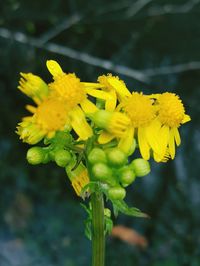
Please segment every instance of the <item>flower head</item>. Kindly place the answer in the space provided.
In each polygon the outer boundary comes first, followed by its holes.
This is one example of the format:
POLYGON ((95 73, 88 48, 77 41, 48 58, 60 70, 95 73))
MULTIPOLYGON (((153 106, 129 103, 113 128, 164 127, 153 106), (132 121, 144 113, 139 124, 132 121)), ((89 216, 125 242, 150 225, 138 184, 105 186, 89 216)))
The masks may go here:
POLYGON ((128 152, 133 143, 133 138, 135 134, 137 136, 140 152, 143 158, 147 161, 150 157, 150 146, 148 142, 148 136, 152 135, 151 127, 154 120, 156 116, 155 109, 152 103, 152 100, 147 96, 141 93, 134 92, 125 98, 123 98, 119 106, 129 118, 131 122, 130 128, 127 131, 125 135, 121 138, 119 143, 119 147, 125 151, 128 152))
POLYGON ((186 117, 185 113, 185 109, 182 102, 179 97, 176 94, 167 92, 160 95, 157 100, 158 106, 158 118, 161 123, 162 124, 167 126, 171 128, 175 127, 177 128, 183 123, 184 123, 186 117))
POLYGON ((133 92, 131 96, 125 101, 122 104, 123 107, 125 112, 129 117, 131 119, 132 125, 135 128, 144 127, 149 125, 155 117, 155 111, 151 101, 149 98, 141 93, 135 92, 133 92))
POLYGON ((48 85, 38 76, 34 75, 31 73, 21 73, 20 72, 21 76, 19 83, 18 89, 31 98, 37 103, 41 102, 48 94, 49 92, 48 85))
POLYGON ((26 106, 33 114, 32 116, 26 117, 23 120, 17 127, 17 132, 22 140, 30 144, 35 144, 41 140, 42 138, 46 136, 50 138, 54 136, 57 131, 61 131, 68 127, 69 129, 70 122, 68 116, 69 110, 64 102, 54 97, 49 96, 44 100, 36 107, 30 106, 26 106))
POLYGON ((47 61, 47 66, 55 81, 49 84, 49 88, 53 91, 57 93, 58 97, 59 97, 66 101, 67 104, 71 109, 75 107, 79 104, 86 99, 86 90, 85 92, 84 87, 81 83, 79 78, 77 78, 75 74, 68 74, 64 73, 58 63, 52 60, 48 60, 50 61, 47 61))
POLYGON ((155 123, 155 129, 154 133, 157 139, 157 144, 152 142, 151 145, 154 151, 154 157, 156 161, 162 161, 166 159, 166 157, 174 159, 175 155, 175 143, 178 147, 180 145, 181 141, 180 135, 178 129, 181 125, 189 121, 190 121, 190 117, 185 114, 185 109, 182 102, 179 97, 179 96, 173 93, 165 92, 167 93, 159 94, 154 96, 156 100, 155 103, 155 107, 157 111, 157 117, 155 123))

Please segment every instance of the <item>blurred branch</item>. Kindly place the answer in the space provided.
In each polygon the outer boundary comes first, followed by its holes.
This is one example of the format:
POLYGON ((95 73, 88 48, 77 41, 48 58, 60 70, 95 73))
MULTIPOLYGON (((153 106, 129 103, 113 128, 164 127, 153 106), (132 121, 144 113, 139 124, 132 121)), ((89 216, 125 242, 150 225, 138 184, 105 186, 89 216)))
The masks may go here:
POLYGON ((114 13, 113 12, 121 10, 130 6, 130 0, 128 1, 124 1, 119 3, 115 2, 111 4, 102 5, 102 6, 98 8, 95 12, 96 15, 104 15, 110 12, 110 13, 114 13))
POLYGON ((147 84, 150 82, 151 77, 162 75, 165 75, 184 72, 190 70, 200 70, 200 62, 196 61, 180 64, 169 66, 163 66, 156 68, 145 69, 141 71, 137 70, 121 65, 115 64, 111 61, 102 59, 91 55, 84 52, 78 51, 68 47, 60 45, 50 42, 45 44, 41 44, 40 38, 31 38, 20 32, 13 33, 5 28, 0 28, 0 37, 7 39, 16 41, 20 43, 30 45, 34 47, 38 48, 54 53, 58 54, 80 61, 88 64, 94 66, 106 69, 128 77, 134 78, 134 79, 147 84))
POLYGON ((81 20, 83 16, 79 14, 73 14, 72 16, 66 19, 59 24, 52 28, 48 31, 43 34, 38 40, 41 43, 39 44, 44 44, 48 42, 50 40, 55 37, 60 33, 65 30, 69 28, 80 21, 81 20))
POLYGON ((200 62, 196 61, 192 61, 187 63, 179 64, 171 66, 166 66, 155 68, 143 70, 143 75, 144 73, 147 77, 151 77, 161 75, 166 75, 175 73, 179 73, 184 72, 190 70, 199 70, 200 68, 200 62))
POLYGON ((13 33, 10 31, 4 28, 0 28, 0 37, 7 39, 16 41, 20 43, 30 45, 37 48, 40 48, 47 51, 65 56, 94 66, 103 68, 107 70, 115 72, 135 79, 139 81, 144 83, 148 83, 149 81, 148 77, 147 77, 141 72, 137 70, 129 68, 125 66, 113 64, 111 61, 102 59, 91 55, 84 52, 77 51, 71 48, 53 43, 46 43, 45 45, 41 44, 40 39, 35 38, 31 38, 20 32, 17 32, 13 33))
POLYGON ((126 13, 126 17, 132 17, 134 16, 149 3, 153 0, 138 0, 138 1, 133 4, 133 5, 129 7, 128 11, 126 13))
POLYGON ((196 5, 200 3, 200 0, 189 0, 189 1, 185 3, 182 5, 165 5, 157 7, 151 7, 147 12, 148 16, 158 16, 168 14, 176 14, 180 13, 182 14, 187 13, 193 9, 196 5))

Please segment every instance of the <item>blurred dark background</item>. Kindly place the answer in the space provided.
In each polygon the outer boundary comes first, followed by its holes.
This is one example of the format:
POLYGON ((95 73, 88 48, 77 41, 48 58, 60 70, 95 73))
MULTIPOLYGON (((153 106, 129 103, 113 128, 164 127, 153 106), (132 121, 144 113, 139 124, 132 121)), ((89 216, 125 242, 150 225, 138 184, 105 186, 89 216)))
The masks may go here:
POLYGON ((125 265, 170 266, 187 265, 196 266, 200 265, 200 184, 199 175, 200 127, 199 123, 200 99, 200 0, 140 0, 136 1, 126 0, 95 1, 67 0, 49 0, 33 1, 5 0, 0 2, 0 144, 0 266, 80 266, 90 266, 91 244, 85 237, 83 220, 87 217, 80 205, 80 199, 76 197, 62 169, 57 168, 52 164, 34 167, 27 164, 25 158, 28 145, 21 143, 15 133, 16 124, 27 114, 24 107, 30 100, 17 90, 19 72, 30 72, 39 75, 47 81, 51 78, 45 66, 46 59, 57 59, 66 71, 75 72, 82 80, 95 81, 99 74, 111 72, 120 76, 131 90, 153 93, 168 91, 179 94, 185 104, 188 114, 192 116, 192 121, 181 128, 182 144, 177 151, 176 159, 165 164, 156 164, 152 161, 152 173, 146 177, 139 179, 128 190, 127 202, 141 209, 150 215, 152 219, 139 219, 121 215, 113 222, 134 229, 148 240, 147 248, 141 248, 127 244, 111 237, 107 239, 106 265, 112 266, 125 265))

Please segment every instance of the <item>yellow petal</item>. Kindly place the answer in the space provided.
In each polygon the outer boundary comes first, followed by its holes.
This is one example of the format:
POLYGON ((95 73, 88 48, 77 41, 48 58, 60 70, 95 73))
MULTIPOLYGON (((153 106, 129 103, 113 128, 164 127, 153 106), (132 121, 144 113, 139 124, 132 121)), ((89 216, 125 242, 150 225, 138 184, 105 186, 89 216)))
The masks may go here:
POLYGON ((145 128, 138 128, 138 141, 140 152, 142 156, 145 160, 149 160, 150 156, 150 146, 148 144, 145 132, 145 128))
POLYGON ((161 162, 162 160, 162 159, 158 153, 154 152, 153 155, 155 161, 157 162, 161 162))
POLYGON ((174 132, 175 131, 171 130, 169 136, 169 152, 172 159, 174 159, 175 155, 175 145, 174 136, 174 132))
POLYGON ((174 132, 175 141, 177 145, 178 147, 181 143, 181 140, 180 135, 178 129, 179 128, 174 128, 172 129, 174 132))
POLYGON ((95 89, 105 88, 106 87, 102 84, 98 83, 82 82, 80 83, 83 84, 85 88, 92 89, 92 88, 95 89))
POLYGON ((52 75, 54 78, 55 78, 60 75, 63 74, 62 68, 60 66, 56 61, 52 60, 47 60, 46 64, 49 71, 52 75))
POLYGON ((163 158, 165 155, 167 148, 167 147, 169 140, 169 127, 168 127, 164 125, 159 131, 158 134, 159 147, 159 151, 158 153, 161 158, 163 158))
POLYGON ((118 146, 123 152, 128 154, 129 153, 131 148, 133 144, 134 130, 133 126, 132 128, 131 126, 126 132, 126 134, 125 132, 122 138, 121 136, 118 146))
POLYGON ((131 94, 129 90, 127 88, 124 82, 123 82, 117 78, 115 77, 108 77, 108 81, 110 85, 114 88, 119 95, 119 96, 123 98, 123 97, 130 96, 131 94))
POLYGON ((112 134, 106 131, 101 131, 103 132, 99 135, 98 142, 101 144, 105 144, 111 141, 111 140, 115 138, 116 137, 112 134))
POLYGON ((112 97, 111 98, 106 100, 105 106, 105 110, 110 111, 114 111, 116 107, 117 102, 117 98, 115 90, 111 89, 109 92, 109 93, 112 97))
POLYGON ((98 111, 98 109, 95 104, 94 104, 86 98, 86 99, 81 102, 80 104, 82 108, 85 113, 93 113, 97 111, 98 111))
POLYGON ((190 121, 191 119, 192 118, 188 115, 184 115, 184 117, 181 123, 183 124, 190 121))
POLYGON ((102 91, 94 89, 86 88, 85 90, 87 93, 88 94, 94 97, 106 100, 109 99, 113 98, 112 97, 109 93, 102 91))
POLYGON ((71 124, 74 130, 81 139, 85 140, 90 137, 93 133, 91 128, 87 122, 85 118, 84 114, 80 107, 75 107, 70 113, 71 124))
POLYGON ((151 124, 151 125, 146 128, 146 136, 149 144, 153 150, 154 152, 159 153, 159 144, 158 140, 159 136, 158 133, 161 127, 161 123, 157 120, 154 120, 151 124))
POLYGON ((37 108, 31 105, 27 105, 25 106, 28 111, 34 114, 37 109, 37 108))

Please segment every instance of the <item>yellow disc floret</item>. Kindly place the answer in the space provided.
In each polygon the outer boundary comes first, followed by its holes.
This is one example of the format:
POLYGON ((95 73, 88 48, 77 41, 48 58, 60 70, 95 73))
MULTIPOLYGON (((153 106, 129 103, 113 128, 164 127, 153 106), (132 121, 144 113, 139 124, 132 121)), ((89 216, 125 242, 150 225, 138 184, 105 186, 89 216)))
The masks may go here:
POLYGON ((57 131, 57 130, 61 130, 65 127, 68 111, 69 110, 64 102, 58 99, 54 98, 48 98, 40 104, 36 110, 34 117, 38 126, 42 129, 48 132, 57 131))
POLYGON ((153 108, 152 102, 149 98, 141 93, 133 92, 132 94, 123 105, 124 105, 124 109, 130 118, 132 122, 132 124, 134 128, 143 127, 147 126, 154 118, 155 116, 154 106, 153 108))
POLYGON ((53 76, 54 80, 54 82, 50 83, 49 86, 50 89, 58 94, 59 97, 66 101, 66 103, 70 109, 74 108, 75 107, 79 104, 86 99, 86 93, 84 89, 84 85, 81 83, 79 78, 77 78, 75 74, 67 74, 65 73, 57 62, 53 60, 48 60, 47 63, 47 67, 50 72, 53 76))
POLYGON ((63 74, 58 76, 55 80, 55 81, 49 84, 50 89, 54 91, 61 97, 66 101, 69 108, 73 108, 78 104, 79 104, 86 98, 86 94, 84 90, 83 86, 80 81, 79 78, 76 77, 75 74, 67 74, 63 73, 63 74))
POLYGON ((180 99, 176 94, 167 92, 162 94, 161 94, 158 99, 158 105, 159 103, 158 112, 158 117, 161 123, 167 126, 172 127, 179 127, 183 120, 185 115, 185 110, 181 100, 180 99))

